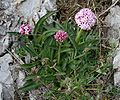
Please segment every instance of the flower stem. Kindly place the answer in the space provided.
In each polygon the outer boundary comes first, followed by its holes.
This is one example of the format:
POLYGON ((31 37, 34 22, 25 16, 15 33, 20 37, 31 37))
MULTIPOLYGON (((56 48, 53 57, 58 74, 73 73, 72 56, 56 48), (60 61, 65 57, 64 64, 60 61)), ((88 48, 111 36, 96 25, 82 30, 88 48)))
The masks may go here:
POLYGON ((76 43, 79 43, 81 34, 83 31, 81 28, 80 30, 77 34, 76 39, 75 38, 76 43))
POLYGON ((61 43, 59 43, 58 55, 58 65, 60 62, 60 57, 61 47, 61 43))

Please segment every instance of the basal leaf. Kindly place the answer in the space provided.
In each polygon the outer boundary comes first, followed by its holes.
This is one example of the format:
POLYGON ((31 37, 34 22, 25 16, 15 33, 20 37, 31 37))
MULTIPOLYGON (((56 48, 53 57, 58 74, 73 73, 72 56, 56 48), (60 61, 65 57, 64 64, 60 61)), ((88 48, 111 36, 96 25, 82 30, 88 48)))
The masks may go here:
POLYGON ((28 75, 27 78, 26 76, 24 80, 27 81, 35 78, 36 77, 38 76, 33 74, 32 75, 28 75))
POLYGON ((27 69, 35 67, 38 63, 37 62, 35 63, 23 64, 21 66, 22 68, 27 69))
POLYGON ((58 29, 51 29, 49 30, 44 32, 43 35, 43 41, 47 40, 46 39, 54 34, 56 34, 54 33, 58 31, 58 29))
POLYGON ((40 19, 35 26, 33 34, 34 33, 35 34, 41 29, 43 24, 46 20, 46 19, 55 13, 56 12, 50 12, 48 13, 44 16, 41 18, 40 19))
POLYGON ((30 90, 38 88, 40 85, 40 83, 35 83, 35 82, 29 85, 25 86, 24 85, 21 89, 20 87, 20 90, 25 91, 30 91, 30 90))
POLYGON ((20 35, 20 33, 18 32, 7 32, 8 34, 13 35, 20 35))
POLYGON ((26 50, 24 51, 27 51, 29 53, 31 54, 29 55, 36 56, 38 55, 34 49, 25 45, 21 46, 24 47, 22 48, 26 50))

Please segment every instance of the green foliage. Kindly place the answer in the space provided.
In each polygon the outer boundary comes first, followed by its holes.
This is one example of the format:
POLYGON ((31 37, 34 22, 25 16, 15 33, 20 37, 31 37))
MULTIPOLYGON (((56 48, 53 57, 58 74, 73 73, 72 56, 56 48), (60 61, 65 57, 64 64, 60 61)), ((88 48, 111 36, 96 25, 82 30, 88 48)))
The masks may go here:
POLYGON ((23 43, 21 47, 18 51, 18 54, 21 55, 21 58, 28 54, 29 53, 31 57, 31 59, 30 63, 25 64, 21 65, 22 68, 26 70, 27 74, 25 81, 26 81, 24 85, 20 90, 25 91, 29 91, 37 88, 44 85, 45 86, 52 85, 48 90, 45 95, 45 97, 49 100, 53 100, 52 97, 55 100, 93 100, 94 96, 91 95, 91 91, 95 90, 97 95, 101 89, 102 89, 101 84, 97 82, 97 78, 100 77, 108 72, 111 67, 111 65, 107 62, 106 58, 102 59, 100 53, 99 55, 100 49, 100 43, 101 37, 100 39, 99 34, 96 28, 93 29, 89 31, 83 31, 80 37, 79 43, 75 42, 76 33, 81 30, 71 21, 65 21, 65 22, 61 24, 57 22, 53 22, 52 24, 48 24, 46 21, 47 18, 51 16, 54 12, 50 13, 49 13, 40 19, 35 26, 33 34, 33 38, 34 39, 30 40, 27 35, 21 37, 20 41, 24 42, 23 43), (67 32, 68 34, 68 39, 62 43, 61 44, 61 48, 59 51, 59 43, 55 40, 53 36, 58 30, 63 30, 67 32), (60 53, 60 58, 58 62, 58 57, 60 53), (33 68, 35 68, 34 70, 33 72, 33 68))
POLYGON ((40 30, 44 27, 42 27, 47 18, 51 16, 52 15, 54 15, 52 14, 56 12, 50 12, 45 15, 47 16, 43 16, 37 23, 34 29, 34 32, 32 33, 37 34, 37 32, 42 31, 40 30))

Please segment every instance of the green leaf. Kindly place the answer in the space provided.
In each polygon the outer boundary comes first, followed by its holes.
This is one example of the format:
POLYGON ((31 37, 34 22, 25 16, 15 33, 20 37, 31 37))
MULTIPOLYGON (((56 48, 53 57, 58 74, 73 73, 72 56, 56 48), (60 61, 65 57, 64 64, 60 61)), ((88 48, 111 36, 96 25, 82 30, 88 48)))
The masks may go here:
POLYGON ((73 50, 72 48, 67 48, 69 49, 62 49, 61 52, 62 53, 74 51, 73 50))
POLYGON ((56 12, 50 12, 48 13, 44 16, 41 18, 40 19, 35 26, 33 34, 34 33, 35 34, 41 29, 43 24, 46 20, 46 19, 55 13, 56 12))
POLYGON ((26 76, 24 80, 27 81, 35 78, 36 77, 38 76, 33 74, 32 75, 28 75, 27 78, 26 76))
POLYGON ((30 91, 30 90, 38 88, 40 85, 40 83, 36 83, 34 81, 31 85, 31 83, 25 86, 24 86, 18 90, 26 91, 30 91))
POLYGON ((85 56, 85 53, 81 54, 77 56, 76 55, 74 59, 79 59, 84 56, 85 56))
POLYGON ((58 72, 60 73, 56 73, 55 76, 60 75, 60 76, 65 75, 67 74, 63 72, 58 72))
POLYGON ((49 30, 44 32, 43 35, 43 39, 44 41, 49 37, 54 34, 56 34, 54 33, 58 31, 58 29, 53 28, 49 30))
POLYGON ((13 35, 20 35, 20 33, 18 32, 7 32, 8 34, 13 35))
POLYGON ((27 69, 35 67, 38 63, 30 63, 28 64, 22 64, 21 67, 25 69, 27 69))
POLYGON ((58 31, 59 30, 55 28, 52 28, 48 30, 43 33, 43 35, 45 35, 49 36, 54 35, 49 33, 53 33, 58 31))
POLYGON ((54 21, 56 25, 56 26, 59 30, 61 30, 59 29, 64 30, 64 28, 61 24, 56 21, 54 21))
POLYGON ((77 52, 77 45, 73 39, 72 40, 71 36, 69 36, 70 41, 77 52))
POLYGON ((29 53, 30 53, 30 55, 34 56, 38 56, 38 55, 35 50, 31 47, 29 45, 29 47, 25 45, 21 46, 23 47, 23 49, 29 53))

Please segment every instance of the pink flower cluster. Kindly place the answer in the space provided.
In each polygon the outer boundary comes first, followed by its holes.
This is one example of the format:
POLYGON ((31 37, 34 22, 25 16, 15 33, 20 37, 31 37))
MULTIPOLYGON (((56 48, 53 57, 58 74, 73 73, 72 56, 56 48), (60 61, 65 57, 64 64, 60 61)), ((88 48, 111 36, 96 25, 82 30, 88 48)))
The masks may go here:
POLYGON ((94 26, 96 21, 96 17, 94 13, 88 8, 85 8, 81 9, 77 14, 76 12, 75 19, 75 20, 79 27, 84 30, 90 30, 92 26, 94 26))
POLYGON ((61 30, 60 30, 57 32, 56 33, 54 36, 54 38, 57 40, 55 41, 61 42, 65 41, 68 37, 67 32, 65 32, 61 30))
POLYGON ((24 34, 28 34, 32 32, 32 28, 31 27, 28 23, 25 23, 21 25, 19 31, 19 33, 24 34))

